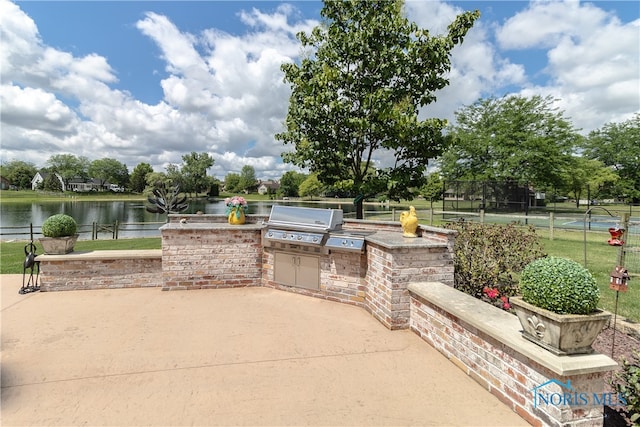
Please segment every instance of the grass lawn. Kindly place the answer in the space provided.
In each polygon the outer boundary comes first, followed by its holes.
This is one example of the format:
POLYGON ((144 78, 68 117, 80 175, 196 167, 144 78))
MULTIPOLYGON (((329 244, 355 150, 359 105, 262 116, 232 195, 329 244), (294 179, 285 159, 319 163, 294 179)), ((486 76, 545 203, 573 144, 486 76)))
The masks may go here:
MULTIPOLYGON (((110 250, 161 249, 161 237, 153 237, 151 238, 138 238, 110 240, 79 240, 75 246, 75 251, 110 250)), ((0 242, 0 274, 23 274, 23 264, 26 256, 24 252, 24 248, 27 242, 22 241, 20 242, 0 242)), ((43 254, 42 246, 36 241, 36 254, 43 254)))

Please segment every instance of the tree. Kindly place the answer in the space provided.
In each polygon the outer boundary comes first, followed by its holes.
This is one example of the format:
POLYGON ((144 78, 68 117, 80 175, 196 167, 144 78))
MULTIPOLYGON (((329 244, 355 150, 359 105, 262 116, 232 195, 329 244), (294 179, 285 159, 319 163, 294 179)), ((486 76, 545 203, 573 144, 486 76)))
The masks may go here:
POLYGON ((207 153, 200 153, 193 152, 182 156, 183 164, 181 170, 185 185, 184 190, 197 194, 209 189, 211 182, 207 177, 207 169, 214 165, 214 159, 207 153))
POLYGON ((422 185, 428 160, 437 156, 443 148, 442 130, 447 122, 435 118, 422 120, 418 118, 418 109, 436 100, 435 92, 449 84, 444 76, 450 69, 450 52, 463 38, 479 16, 479 12, 466 12, 458 16, 449 27, 447 35, 434 37, 403 17, 403 1, 372 0, 368 1, 325 1, 321 14, 324 24, 314 28, 310 35, 301 32, 297 36, 308 55, 299 63, 286 63, 281 67, 292 88, 284 132, 275 136, 280 140, 294 146, 294 151, 282 154, 284 160, 316 173, 319 181, 328 186, 351 180, 351 192, 356 195, 357 218, 363 218, 362 201, 365 196, 385 192, 391 199, 412 198, 417 188, 422 185), (394 156, 395 164, 386 170, 371 173, 374 157, 381 152, 394 156))
POLYGON ((8 179, 10 183, 20 189, 31 189, 31 181, 37 172, 37 168, 33 163, 17 160, 13 160, 5 164, 0 165, 0 175, 8 179))
POLYGON ((63 190, 62 184, 58 178, 54 173, 49 173, 44 179, 42 183, 42 189, 46 191, 55 192, 62 192, 63 190))
POLYGON ((239 186, 245 193, 249 193, 256 184, 256 180, 255 169, 249 165, 244 165, 241 171, 239 186))
POLYGON ((632 118, 620 123, 608 123, 600 129, 591 132, 585 142, 584 153, 587 157, 599 160, 605 165, 614 169, 620 177, 616 191, 616 196, 635 202, 640 201, 640 112, 632 118))
POLYGON ((580 137, 567 119, 563 117, 563 113, 552 106, 553 98, 536 96, 529 98, 514 95, 501 98, 480 99, 473 104, 465 107, 455 113, 457 124, 450 129, 451 144, 441 158, 441 170, 447 180, 461 180, 515 181, 521 184, 531 184, 540 189, 562 187, 564 174, 571 166, 572 154, 580 137))
POLYGON ((299 172, 293 171, 288 171, 281 177, 280 184, 280 191, 284 197, 296 197, 300 194, 298 192, 300 184, 306 179, 307 175, 299 172))
POLYGON ((153 170, 150 164, 142 162, 138 164, 131 173, 129 185, 132 192, 143 193, 147 183, 146 178, 147 174, 152 173, 153 170))
POLYGON ((299 193, 301 197, 307 197, 312 198, 321 194, 323 190, 323 186, 319 180, 316 174, 310 174, 300 185, 299 189, 299 193))
POLYGON ((226 175, 225 180, 225 192, 232 193, 237 192, 242 190, 241 186, 240 185, 240 175, 235 173, 230 173, 226 175))
POLYGON ((112 158, 103 158, 92 161, 88 169, 88 172, 91 177, 95 179, 99 179, 101 186, 104 186, 107 182, 121 186, 126 186, 129 182, 129 173, 126 165, 112 158))
POLYGON ((608 189, 615 185, 616 182, 619 178, 617 174, 598 160, 589 159, 582 157, 574 157, 572 166, 567 172, 564 178, 565 183, 565 187, 576 201, 576 207, 578 208, 584 192, 587 188, 595 192, 587 196, 598 197, 605 196, 608 189))
POLYGON ((427 178, 426 183, 420 188, 420 193, 425 199, 430 201, 430 209, 433 209, 433 202, 436 201, 441 200, 443 196, 443 181, 438 173, 431 173, 427 178))
POLYGON ((54 172, 58 172, 63 179, 66 185, 70 180, 76 177, 87 179, 88 177, 88 171, 90 163, 89 159, 83 156, 77 156, 70 154, 59 154, 50 156, 46 163, 50 167, 50 171, 54 172))

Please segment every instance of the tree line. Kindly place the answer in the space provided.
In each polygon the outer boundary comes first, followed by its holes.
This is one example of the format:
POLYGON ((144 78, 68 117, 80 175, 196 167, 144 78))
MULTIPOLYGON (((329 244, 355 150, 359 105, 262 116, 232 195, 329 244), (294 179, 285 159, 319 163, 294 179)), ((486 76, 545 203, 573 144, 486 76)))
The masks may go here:
MULTIPOLYGON (((433 35, 405 17, 403 1, 372 0, 365 2, 325 2, 321 11, 323 21, 308 34, 304 32, 297 34, 302 50, 309 53, 298 63, 285 62, 281 67, 291 92, 284 130, 274 137, 292 150, 281 153, 284 160, 309 173, 287 172, 281 177, 280 192, 284 196, 326 193, 354 197, 357 217, 362 219, 362 202, 367 198, 411 200, 420 194, 431 200, 442 195, 441 180, 510 181, 526 185, 540 192, 552 190, 579 200, 586 188, 591 188, 593 198, 613 198, 630 202, 640 202, 640 113, 621 123, 609 123, 585 136, 581 135, 551 97, 510 95, 499 98, 483 98, 457 111, 455 125, 443 119, 420 115, 420 108, 437 101, 437 92, 448 85, 451 51, 460 44, 479 16, 479 11, 466 11, 455 17, 444 34, 433 35), (392 159, 392 166, 382 168, 375 160, 380 154, 392 159), (426 174, 430 161, 436 171, 426 174)), ((128 179, 129 189, 140 192, 155 182, 172 182, 188 192, 198 193, 218 182, 205 173, 215 160, 208 154, 193 152, 184 156, 182 165, 169 165, 164 172, 153 172, 148 164, 142 163, 136 166, 128 179)), ((254 168, 246 165, 240 174, 229 173, 224 181, 225 190, 231 192, 249 192, 256 181, 254 168)), ((121 165, 111 159, 103 159, 92 171, 98 177, 121 184, 128 182, 121 165)), ((65 154, 54 156, 48 163, 65 177, 79 173, 76 163, 87 165, 88 160, 65 154)), ((3 177, 21 179, 15 163, 1 166, 3 177)))

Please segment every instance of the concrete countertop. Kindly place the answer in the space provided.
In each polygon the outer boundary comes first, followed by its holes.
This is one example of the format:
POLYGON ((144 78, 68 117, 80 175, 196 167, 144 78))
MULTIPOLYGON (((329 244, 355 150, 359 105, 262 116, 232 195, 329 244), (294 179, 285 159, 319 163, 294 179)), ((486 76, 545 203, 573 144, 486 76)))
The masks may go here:
POLYGON ((378 231, 373 234, 366 236, 365 241, 390 249, 413 248, 426 248, 445 247, 447 246, 446 242, 433 240, 423 237, 418 237, 412 238, 403 236, 401 229, 397 231, 378 231))
POLYGON ((260 230, 266 227, 261 223, 248 223, 241 225, 232 225, 225 222, 189 222, 188 220, 184 222, 174 222, 166 224, 160 227, 160 231, 169 230, 220 230, 224 229, 251 230, 260 230))
POLYGON ((36 261, 65 261, 84 260, 82 261, 93 260, 122 259, 133 259, 156 258, 160 258, 162 255, 162 249, 151 249, 143 250, 137 249, 135 250, 107 250, 85 251, 74 251, 67 254, 54 255, 52 254, 41 254, 36 257, 36 261))

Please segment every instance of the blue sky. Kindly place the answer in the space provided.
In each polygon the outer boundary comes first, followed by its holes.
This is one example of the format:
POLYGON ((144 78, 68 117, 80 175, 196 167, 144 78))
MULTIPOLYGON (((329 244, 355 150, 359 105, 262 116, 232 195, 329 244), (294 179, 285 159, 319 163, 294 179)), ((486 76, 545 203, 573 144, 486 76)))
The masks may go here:
MULTIPOLYGON (((0 64, 1 161, 26 160, 43 167, 50 154, 70 153, 94 159, 111 156, 125 163, 131 169, 140 162, 148 162, 159 172, 169 163, 180 164, 183 153, 208 151, 216 161, 209 173, 222 179, 228 172, 238 172, 246 163, 254 167, 259 178, 278 178, 293 166, 282 164, 280 154, 285 148, 273 136, 281 127, 286 115, 289 90, 282 80, 279 64, 297 59, 299 46, 294 36, 300 30, 309 31, 318 23, 321 1, 213 1, 73 2, 43 1, 12 2, 0 0, 0 64)), ((510 94, 554 96, 560 108, 584 134, 609 122, 626 120, 640 110, 640 3, 636 1, 583 2, 575 1, 429 1, 408 1, 405 8, 410 19, 434 32, 442 32, 460 11, 478 9, 482 15, 461 46, 454 50, 450 86, 442 91, 436 103, 426 107, 423 114, 453 119, 456 110, 480 98, 510 94)), ((377 159, 382 167, 390 158, 382 152, 377 159)))

